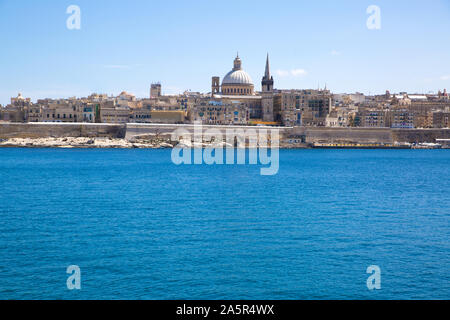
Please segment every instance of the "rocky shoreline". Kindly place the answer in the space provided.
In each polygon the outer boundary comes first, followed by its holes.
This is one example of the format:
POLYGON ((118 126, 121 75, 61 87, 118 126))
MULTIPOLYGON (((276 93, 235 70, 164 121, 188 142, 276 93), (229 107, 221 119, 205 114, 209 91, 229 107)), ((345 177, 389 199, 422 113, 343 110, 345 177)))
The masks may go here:
POLYGON ((203 148, 210 147, 214 148, 221 147, 227 147, 231 145, 224 143, 213 142, 207 143, 201 143, 184 140, 177 142, 171 141, 167 139, 155 137, 147 137, 136 137, 129 140, 120 138, 98 137, 93 138, 85 137, 72 137, 50 138, 20 138, 0 139, 0 147, 33 148, 109 148, 130 149, 134 148, 145 149, 157 149, 172 148, 176 146, 183 148, 203 148))
MULTIPOLYGON (((170 149, 175 147, 188 148, 222 148, 233 147, 225 142, 206 141, 202 142, 195 142, 188 140, 173 141, 168 137, 153 135, 143 135, 141 136, 136 136, 130 139, 106 137, 59 137, 37 138, 8 138, 0 139, 0 148, 74 148, 125 149, 170 149)), ((311 148, 334 149, 430 149, 445 148, 440 145, 432 143, 414 144, 415 145, 405 143, 401 144, 383 145, 371 144, 339 144, 335 143, 331 144, 314 144, 298 143, 294 144, 280 143, 279 149, 309 149, 311 148)))
POLYGON ((0 147, 40 148, 124 148, 122 149, 139 148, 155 149, 164 148, 173 148, 175 144, 168 143, 167 141, 159 140, 147 141, 149 140, 129 140, 117 138, 99 137, 94 138, 84 137, 63 137, 59 138, 20 138, 0 139, 0 147))
MULTIPOLYGON (((0 139, 0 148, 75 148, 108 148, 131 149, 135 148, 144 149, 157 149, 172 148, 176 146, 184 148, 205 148, 210 147, 214 148, 221 147, 225 148, 232 146, 224 142, 192 142, 187 140, 173 141, 167 138, 151 136, 136 137, 130 139, 126 139, 106 137, 68 137, 32 138, 18 138, 0 139)), ((294 146, 280 145, 280 148, 292 148, 294 146)), ((293 148, 305 148, 307 146, 297 146, 293 148)))

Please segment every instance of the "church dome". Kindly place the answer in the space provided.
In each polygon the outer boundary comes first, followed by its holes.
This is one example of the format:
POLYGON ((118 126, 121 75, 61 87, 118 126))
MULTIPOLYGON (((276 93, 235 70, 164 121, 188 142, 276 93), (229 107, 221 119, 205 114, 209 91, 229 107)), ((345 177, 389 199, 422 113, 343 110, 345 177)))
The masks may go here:
POLYGON ((242 64, 241 60, 238 55, 234 61, 234 68, 228 73, 227 73, 222 82, 222 85, 253 85, 253 82, 251 78, 248 73, 243 70, 242 69, 242 64))
POLYGON ((224 78, 222 84, 243 84, 252 85, 253 83, 251 78, 248 73, 242 70, 231 70, 224 78))

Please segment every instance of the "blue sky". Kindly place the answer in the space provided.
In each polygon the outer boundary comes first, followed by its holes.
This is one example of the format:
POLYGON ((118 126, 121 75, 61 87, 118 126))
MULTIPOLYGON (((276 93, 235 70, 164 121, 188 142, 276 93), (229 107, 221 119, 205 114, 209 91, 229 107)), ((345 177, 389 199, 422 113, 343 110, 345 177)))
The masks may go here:
POLYGON ((383 93, 387 89, 392 91, 427 92, 450 87, 450 0, 407 1, 349 0, 286 1, 244 0, 214 1, 208 0, 176 1, 58 0, 0 0, 0 104, 5 104, 19 92, 33 99, 51 97, 85 96, 92 92, 117 94, 126 89, 140 97, 148 97, 151 82, 161 81, 165 94, 181 92, 186 90, 210 92, 211 75, 222 77, 230 70, 237 50, 243 61, 243 68, 251 75, 258 91, 264 70, 266 53, 270 54, 271 69, 275 79, 275 87, 281 89, 327 87, 336 93, 345 92, 383 93), (81 7, 81 30, 66 29, 67 7, 73 4, 81 7), (381 8, 381 30, 369 30, 365 24, 369 16, 365 11, 370 4, 381 8))

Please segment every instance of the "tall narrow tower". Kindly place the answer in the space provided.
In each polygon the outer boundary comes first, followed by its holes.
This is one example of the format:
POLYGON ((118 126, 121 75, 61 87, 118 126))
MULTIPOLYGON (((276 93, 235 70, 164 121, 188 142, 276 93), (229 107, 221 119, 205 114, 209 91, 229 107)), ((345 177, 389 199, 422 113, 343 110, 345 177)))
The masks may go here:
POLYGON ((220 93, 220 78, 216 76, 215 76, 213 77, 212 78, 211 95, 218 94, 220 93))
POLYGON ((158 83, 155 83, 151 84, 150 94, 150 98, 156 98, 161 96, 161 85, 158 81, 158 83))
POLYGON ((262 113, 264 121, 270 121, 270 122, 274 121, 273 104, 273 87, 274 83, 273 76, 271 76, 270 71, 269 59, 269 55, 267 53, 267 58, 266 62, 265 73, 262 79, 262 113))

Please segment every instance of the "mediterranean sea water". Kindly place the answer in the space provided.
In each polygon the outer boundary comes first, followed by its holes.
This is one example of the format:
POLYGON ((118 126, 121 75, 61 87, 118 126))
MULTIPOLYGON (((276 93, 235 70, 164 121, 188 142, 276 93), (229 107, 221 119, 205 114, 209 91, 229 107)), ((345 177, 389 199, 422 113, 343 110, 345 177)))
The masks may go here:
POLYGON ((171 150, 148 150, 0 149, 0 299, 450 299, 450 150, 280 150, 279 174, 261 177, 259 165, 174 165, 171 161, 171 150), (368 290, 366 267, 377 264, 381 270, 381 290, 368 290), (75 264, 81 268, 81 290, 68 290, 66 268, 75 264))

